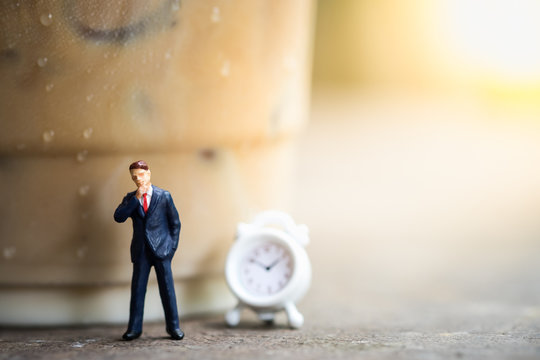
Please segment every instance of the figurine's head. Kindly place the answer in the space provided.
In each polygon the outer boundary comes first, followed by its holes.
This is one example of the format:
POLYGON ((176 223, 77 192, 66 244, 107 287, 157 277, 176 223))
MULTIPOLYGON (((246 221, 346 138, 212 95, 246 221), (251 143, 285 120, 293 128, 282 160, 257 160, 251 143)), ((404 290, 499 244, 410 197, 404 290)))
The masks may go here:
POLYGON ((149 186, 150 184, 151 173, 147 163, 143 160, 139 160, 131 164, 129 168, 132 180, 136 185, 138 187, 144 186, 145 187, 149 186))

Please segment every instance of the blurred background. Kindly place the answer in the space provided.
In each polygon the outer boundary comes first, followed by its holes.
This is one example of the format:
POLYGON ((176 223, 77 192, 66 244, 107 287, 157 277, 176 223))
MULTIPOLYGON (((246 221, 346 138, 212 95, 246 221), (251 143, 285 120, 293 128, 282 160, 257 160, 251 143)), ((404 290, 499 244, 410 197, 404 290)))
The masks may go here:
MULTIPOLYGON (((403 317, 403 303, 460 304, 473 301, 479 309, 500 309, 501 304, 523 304, 537 323, 540 316, 540 170, 540 2, 533 0, 418 0, 176 1, 119 1, 109 2, 10 2, 0 8, 1 25, 6 29, 0 38, 3 87, 0 91, 4 123, 0 175, 7 189, 0 263, 0 312, 4 323, 38 322, 59 323, 125 322, 131 270, 127 249, 131 228, 112 223, 111 214, 123 192, 131 186, 125 166, 140 157, 152 164, 154 181, 172 192, 184 214, 183 249, 175 264, 179 297, 186 314, 218 312, 234 304, 222 276, 226 254, 234 240, 235 224, 266 208, 282 207, 311 228, 312 288, 300 308, 312 324, 322 325, 330 318, 326 310, 341 311, 340 323, 363 324, 362 317, 349 315, 354 309, 367 317, 391 308, 403 317), (50 198, 32 183, 52 184, 59 199, 46 208, 26 206, 38 196, 50 198), (158 17, 143 17, 149 33, 122 33, 117 26, 137 23, 140 15, 159 8, 158 17), (96 41, 95 33, 76 26, 66 9, 75 11, 75 18, 115 36, 96 41), (310 117, 304 124, 308 101, 310 72, 312 76, 310 117), (291 166, 296 184, 292 198, 288 191, 291 166), (137 140, 150 133, 158 140, 146 145, 137 140), (108 179, 94 175, 97 164, 108 179), (296 145, 297 159, 290 159, 296 145)), ((159 319, 163 312, 152 280, 147 309, 154 311, 147 319, 159 319)))
POLYGON ((532 0, 507 1, 503 0, 412 0, 404 2, 388 0, 319 0, 318 5, 314 49, 312 110, 310 123, 300 145, 297 192, 295 202, 300 219, 310 225, 313 240, 310 249, 314 264, 314 278, 324 280, 313 284, 315 293, 332 301, 339 293, 361 307, 372 301, 375 307, 384 299, 396 303, 410 299, 444 301, 482 299, 487 303, 504 300, 536 304, 539 298, 540 272, 540 170, 540 3, 532 0))

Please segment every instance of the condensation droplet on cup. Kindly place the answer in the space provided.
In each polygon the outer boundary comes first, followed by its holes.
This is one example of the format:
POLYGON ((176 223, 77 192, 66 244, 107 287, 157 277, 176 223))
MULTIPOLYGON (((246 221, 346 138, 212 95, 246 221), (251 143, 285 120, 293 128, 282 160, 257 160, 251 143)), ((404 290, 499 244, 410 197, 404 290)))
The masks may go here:
MULTIPOLYGON (((82 259, 82 258, 86 257, 88 249, 87 247, 80 247, 76 252, 78 258, 82 259)), ((80 347, 82 347, 81 345, 80 347)))
POLYGON ((40 21, 42 25, 47 26, 51 25, 53 21, 53 18, 51 13, 47 13, 49 14, 42 14, 40 17, 40 21))
POLYGON ((171 5, 172 12, 173 11, 178 11, 180 8, 180 0, 174 0, 171 5))
POLYGON ((167 61, 168 60, 171 58, 171 54, 170 51, 166 51, 168 52, 165 52, 164 57, 167 61))
POLYGON ((94 97, 94 95, 92 94, 90 94, 86 96, 86 100, 87 102, 91 102, 94 97))
POLYGON ((90 186, 88 185, 84 185, 79 188, 79 195, 84 196, 88 195, 88 194, 90 190, 90 186))
POLYGON ((223 77, 228 77, 230 73, 230 62, 225 60, 221 68, 220 72, 223 77))
POLYGON ((25 145, 27 144, 21 143, 16 146, 17 150, 21 151, 25 149, 26 149, 27 146, 25 145))
POLYGON ((14 247, 8 247, 3 249, 3 255, 5 259, 11 259, 15 256, 16 252, 16 248, 14 247))
POLYGON ((84 139, 90 139, 93 133, 93 128, 88 128, 83 131, 83 135, 84 139))
POLYGON ((47 57, 42 57, 37 60, 37 63, 39 67, 43 67, 47 64, 48 60, 47 57))
POLYGON ((221 18, 220 10, 219 7, 213 7, 211 17, 211 21, 215 23, 220 22, 221 18))
POLYGON ((42 138, 45 143, 49 143, 53 141, 55 134, 56 133, 52 130, 47 130, 42 134, 42 138))
POLYGON ((82 150, 82 151, 78 153, 76 157, 77 161, 82 163, 83 162, 87 159, 88 155, 88 150, 82 150))
POLYGON ((47 84, 45 88, 45 89, 47 92, 51 92, 54 87, 54 84, 52 83, 48 84, 47 84))

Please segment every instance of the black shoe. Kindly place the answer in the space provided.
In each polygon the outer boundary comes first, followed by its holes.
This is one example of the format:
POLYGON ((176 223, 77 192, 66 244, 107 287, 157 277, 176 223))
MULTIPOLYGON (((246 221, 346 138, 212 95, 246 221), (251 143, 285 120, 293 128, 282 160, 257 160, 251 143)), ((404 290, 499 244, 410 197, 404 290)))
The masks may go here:
POLYGON ((181 340, 184 338, 184 334, 182 330, 179 328, 172 330, 167 329, 167 333, 170 335, 173 340, 181 340))
POLYGON ((129 341, 136 339, 141 336, 141 332, 135 333, 137 332, 132 332, 128 331, 124 333, 122 337, 124 340, 129 341))

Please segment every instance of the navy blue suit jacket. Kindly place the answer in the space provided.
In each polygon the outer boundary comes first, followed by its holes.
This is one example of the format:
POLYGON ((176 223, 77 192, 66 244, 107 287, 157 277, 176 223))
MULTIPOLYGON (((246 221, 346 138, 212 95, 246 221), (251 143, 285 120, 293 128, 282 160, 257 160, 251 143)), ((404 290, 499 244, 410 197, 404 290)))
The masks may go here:
POLYGON ((178 246, 181 224, 178 213, 171 196, 169 192, 152 185, 153 191, 150 205, 146 214, 135 195, 136 191, 131 192, 126 195, 121 203, 117 208, 114 214, 114 220, 120 223, 125 222, 128 217, 132 217, 133 227, 133 236, 131 246, 131 262, 137 262, 141 256, 145 256, 144 251, 146 246, 156 258, 163 260, 167 258, 172 258, 178 246))

